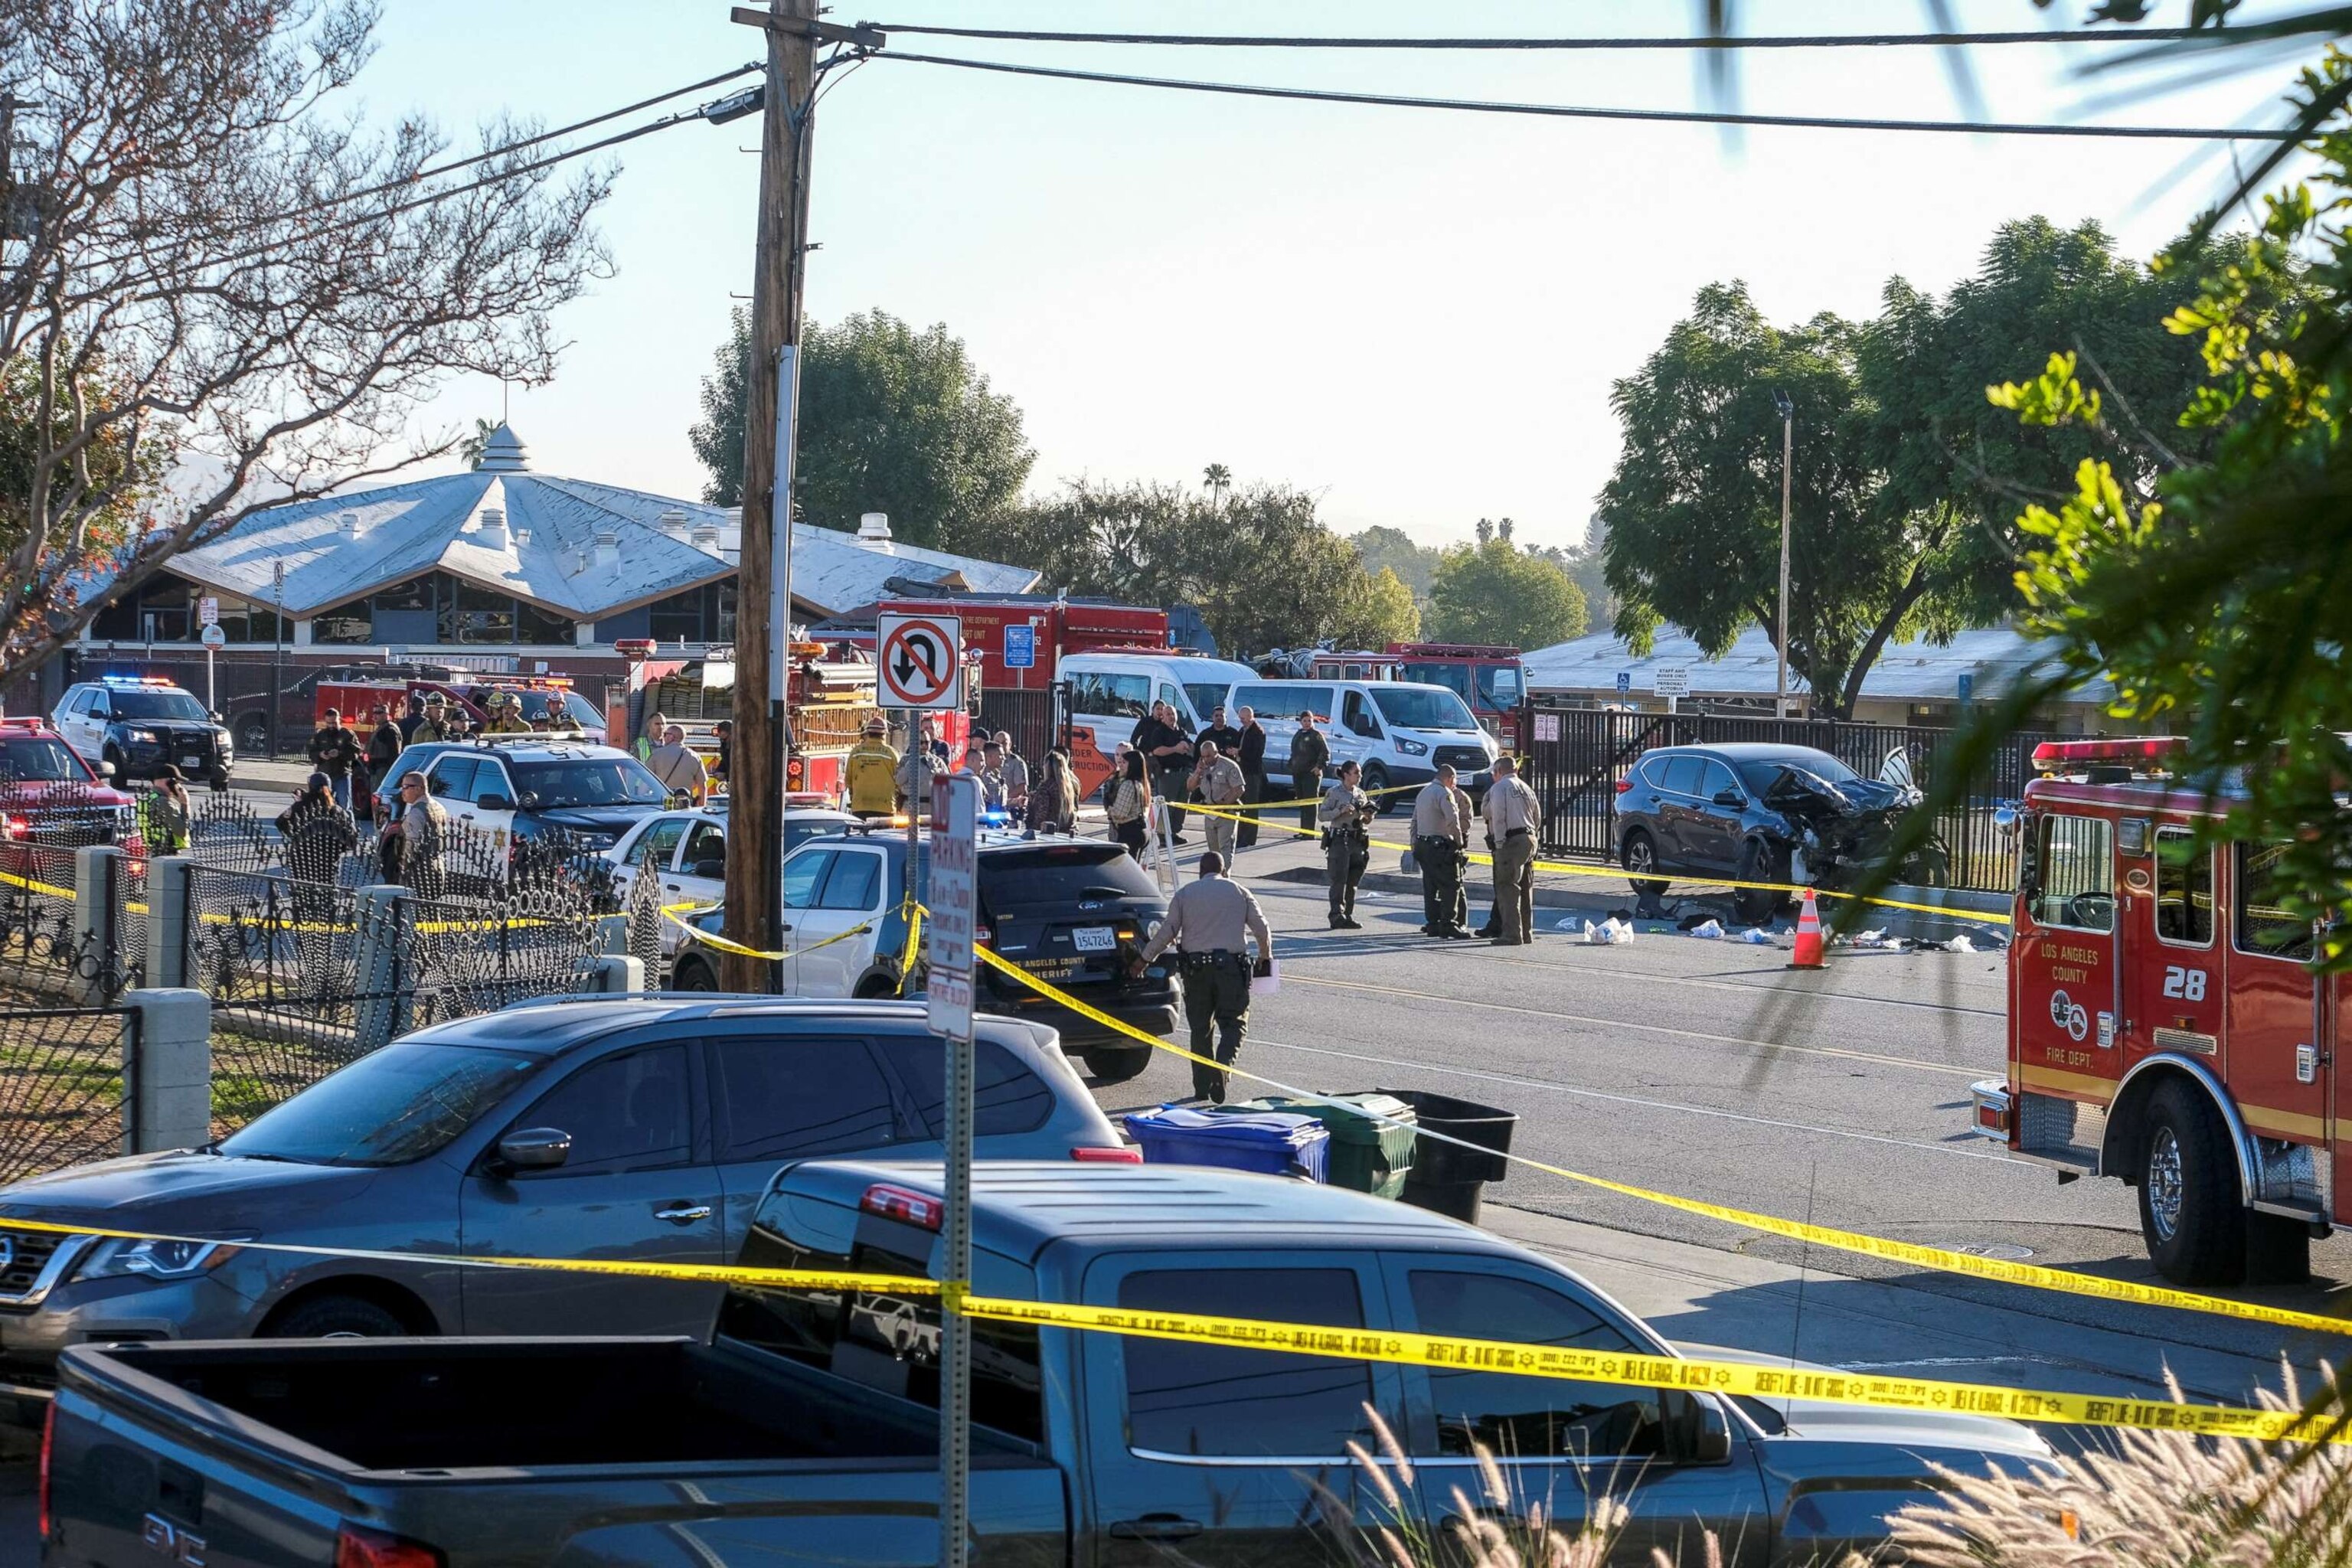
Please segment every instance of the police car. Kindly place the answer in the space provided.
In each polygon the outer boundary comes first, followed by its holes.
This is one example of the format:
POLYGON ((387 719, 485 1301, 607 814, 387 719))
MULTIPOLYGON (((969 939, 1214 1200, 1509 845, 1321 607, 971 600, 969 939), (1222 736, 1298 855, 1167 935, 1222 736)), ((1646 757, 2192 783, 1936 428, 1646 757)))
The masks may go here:
POLYGON ((227 788, 235 758, 230 734, 194 696, 165 678, 111 675, 69 687, 51 717, 56 732, 87 763, 110 764, 117 781, 158 777, 166 765, 176 766, 184 778, 209 780, 215 791, 227 788))
MULTIPOLYGON (((631 827, 605 855, 614 864, 614 887, 625 902, 637 875, 647 871, 657 879, 664 904, 717 905, 724 900, 728 800, 723 795, 702 806, 668 811, 645 818, 631 827)), ((786 816, 784 842, 787 851, 818 834, 839 833, 858 826, 858 817, 827 806, 806 806, 795 799, 786 816)), ((676 923, 663 921, 664 952, 673 949, 681 933, 676 923)))
POLYGON ((670 795, 637 759, 616 748, 561 742, 539 735, 515 734, 416 743, 407 747, 376 784, 379 819, 388 821, 399 813, 398 780, 408 772, 424 772, 428 791, 453 821, 495 838, 527 839, 563 829, 586 848, 606 851, 640 820, 668 806, 670 795))

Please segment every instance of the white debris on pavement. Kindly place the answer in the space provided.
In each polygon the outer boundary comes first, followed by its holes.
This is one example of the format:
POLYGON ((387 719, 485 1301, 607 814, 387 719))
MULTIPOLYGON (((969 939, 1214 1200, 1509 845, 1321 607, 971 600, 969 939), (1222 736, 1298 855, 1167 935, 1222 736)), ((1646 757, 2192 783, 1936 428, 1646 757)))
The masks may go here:
POLYGON ((1708 940, 1721 940, 1725 934, 1724 928, 1719 921, 1711 919, 1688 931, 1687 934, 1692 937, 1708 940))
MULTIPOLYGON (((1588 920, 1582 922, 1583 942, 1589 945, 1604 945, 1629 942, 1634 940, 1634 931, 1631 924, 1612 917, 1598 925, 1588 920)), ((1573 921, 1559 921, 1559 930, 1573 930, 1573 921)))

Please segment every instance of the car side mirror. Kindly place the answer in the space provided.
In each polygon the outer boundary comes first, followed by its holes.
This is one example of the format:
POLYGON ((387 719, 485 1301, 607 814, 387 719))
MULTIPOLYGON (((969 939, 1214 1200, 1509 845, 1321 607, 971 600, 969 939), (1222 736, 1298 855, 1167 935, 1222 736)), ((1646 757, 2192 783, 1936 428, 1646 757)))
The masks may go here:
POLYGON ((508 1171, 554 1169, 566 1163, 572 1142, 570 1133, 555 1128, 536 1128, 516 1131, 500 1139, 496 1147, 496 1163, 508 1171))
POLYGON ((723 880, 725 874, 725 861, 721 859, 702 859, 693 863, 691 874, 701 879, 718 880, 723 880))
POLYGON ((478 796, 474 803, 479 810, 498 812, 514 810, 514 803, 505 795, 495 793, 478 796))
POLYGON ((1734 808, 1744 808, 1748 804, 1747 797, 1740 792, 1735 789, 1725 789, 1716 793, 1713 798, 1713 803, 1717 805, 1734 808))
POLYGON ((95 765, 96 771, 100 777, 110 778, 114 777, 117 770, 113 763, 102 760, 95 765))
POLYGON ((1715 1464, 1730 1458, 1731 1440, 1727 1419, 1715 1398, 1679 1389, 1660 1390, 1659 1402, 1665 1455, 1675 1462, 1689 1464, 1715 1464))

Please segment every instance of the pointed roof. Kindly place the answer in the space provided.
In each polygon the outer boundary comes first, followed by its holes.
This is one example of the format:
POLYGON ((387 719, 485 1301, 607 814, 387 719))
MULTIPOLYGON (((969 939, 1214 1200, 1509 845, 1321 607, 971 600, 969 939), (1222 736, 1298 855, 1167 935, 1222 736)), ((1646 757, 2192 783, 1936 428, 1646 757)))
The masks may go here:
MULTIPOLYGON (((524 443, 504 424, 489 434, 478 468, 262 510, 216 540, 173 557, 168 569, 225 594, 267 605, 277 591, 274 573, 283 566, 286 611, 299 618, 436 570, 520 597, 573 620, 592 620, 735 574, 741 531, 735 510, 599 483, 531 472, 524 443), (687 528, 660 525, 665 514, 684 513, 687 528)), ((1023 592, 1037 580, 1029 569, 901 545, 887 552, 868 548, 846 532, 793 525, 793 598, 801 609, 820 616, 879 596, 887 578, 909 576, 989 592, 1023 592)))

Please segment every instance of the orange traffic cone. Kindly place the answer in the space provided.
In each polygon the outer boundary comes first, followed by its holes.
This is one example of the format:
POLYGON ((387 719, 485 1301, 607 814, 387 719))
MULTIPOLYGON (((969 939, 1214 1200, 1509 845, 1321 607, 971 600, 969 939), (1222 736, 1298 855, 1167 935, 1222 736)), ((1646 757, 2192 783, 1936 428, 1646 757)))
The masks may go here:
POLYGON ((1820 969, 1825 967, 1823 941, 1814 894, 1810 888, 1804 891, 1802 904, 1796 929, 1792 958, 1789 967, 1792 969, 1820 969))

